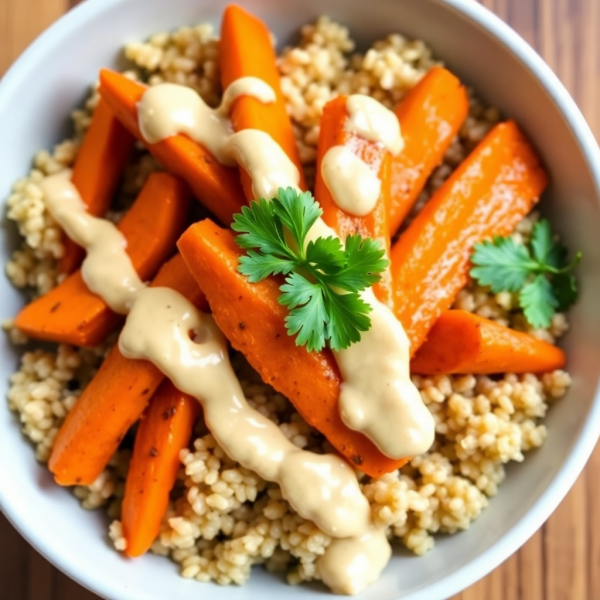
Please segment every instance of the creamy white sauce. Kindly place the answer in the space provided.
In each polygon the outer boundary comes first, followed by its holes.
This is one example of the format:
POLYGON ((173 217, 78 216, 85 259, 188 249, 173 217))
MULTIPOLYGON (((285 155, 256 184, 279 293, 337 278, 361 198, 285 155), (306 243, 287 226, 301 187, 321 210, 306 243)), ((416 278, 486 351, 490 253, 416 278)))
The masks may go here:
POLYGON ((227 157, 241 166, 251 176, 253 194, 255 198, 264 198, 268 200, 276 196, 279 188, 293 187, 297 189, 299 181, 299 173, 296 166, 271 136, 259 130, 251 129, 246 129, 233 134, 225 144, 225 152, 227 157))
MULTIPOLYGON (((226 342, 210 316, 201 313, 179 293, 166 288, 146 288, 139 280, 126 253, 123 238, 111 223, 89 216, 67 176, 52 179, 44 189, 49 210, 68 235, 88 251, 86 281, 114 309, 129 314, 119 340, 119 348, 127 357, 151 360, 180 389, 201 401, 208 427, 228 455, 267 480, 279 483, 283 495, 297 512, 335 538, 317 564, 324 581, 334 592, 357 593, 376 579, 390 557, 390 548, 384 530, 371 527, 369 503, 361 492, 355 474, 345 461, 335 455, 316 455, 298 449, 286 439, 278 427, 248 405, 229 362, 226 342)), ((387 456, 402 457, 423 451, 433 438, 433 420, 424 418, 425 407, 408 376, 408 341, 401 325, 369 290, 363 295, 373 308, 371 329, 355 346, 335 354, 344 380, 339 403, 343 420, 352 428, 365 433, 387 456)), ((233 133, 225 113, 237 96, 250 93, 262 101, 270 101, 268 92, 259 83, 234 83, 226 93, 221 109, 211 110, 194 91, 167 83, 147 89, 139 105, 139 123, 144 138, 151 143, 182 132, 204 145, 224 164, 239 164, 252 178, 256 197, 272 198, 280 187, 298 187, 299 173, 295 166, 271 137, 255 129, 233 133)), ((400 151, 398 141, 386 130, 389 125, 378 107, 375 115, 365 115, 371 100, 360 97, 348 105, 352 130, 368 139, 376 139, 392 152, 400 151)), ((310 232, 311 238, 335 234, 320 218, 310 232)))
POLYGON ((300 515, 316 524, 321 530, 335 539, 319 560, 318 567, 322 572, 324 581, 344 593, 356 593, 375 580, 389 559, 391 550, 385 534, 374 530, 370 523, 370 505, 362 493, 355 473, 345 460, 333 454, 319 455, 300 450, 288 440, 278 426, 249 406, 229 361, 227 343, 211 316, 201 313, 183 296, 171 288, 146 287, 135 273, 130 273, 131 263, 125 251, 124 240, 113 223, 90 216, 71 181, 69 171, 47 179, 44 191, 48 210, 72 239, 82 245, 88 253, 85 263, 98 267, 101 257, 111 256, 111 269, 99 268, 91 274, 100 295, 106 300, 117 289, 124 313, 129 313, 119 339, 120 351, 129 358, 150 360, 181 390, 195 397, 202 405, 207 426, 228 455, 266 480, 279 483, 283 496, 300 515), (111 272, 126 273, 134 285, 121 285, 111 272), (335 558, 328 558, 331 551, 335 558))
POLYGON ((231 166, 237 164, 228 156, 227 143, 232 133, 228 114, 233 102, 242 95, 249 95, 264 103, 269 103, 275 101, 275 94, 272 88, 259 78, 245 77, 237 80, 228 87, 224 94, 221 106, 215 109, 210 108, 195 91, 188 87, 169 83, 160 84, 149 88, 142 97, 138 106, 138 117, 141 134, 148 143, 156 143, 174 134, 185 134, 208 149, 221 163, 231 166))
POLYGON ((125 357, 150 360, 182 391, 201 401, 205 420, 211 432, 230 457, 258 474, 264 479, 279 483, 283 495, 302 516, 314 522, 330 536, 346 537, 360 534, 369 523, 369 503, 361 493, 355 474, 345 461, 334 455, 318 455, 300 450, 287 439, 278 426, 249 406, 229 361, 226 340, 209 315, 203 314, 181 295, 169 288, 148 288, 134 302, 119 339, 119 348, 125 357))
POLYGON ((368 215, 375 207, 381 192, 381 182, 377 174, 363 161, 346 146, 337 145, 330 148, 323 157, 321 164, 321 175, 337 206, 346 213, 360 217, 368 215))
POLYGON ((410 363, 409 341, 403 328, 390 309, 376 299, 371 289, 364 291, 362 297, 372 308, 370 315, 372 326, 368 331, 362 333, 360 342, 335 354, 342 378, 339 403, 341 418, 348 427, 363 433, 385 454, 393 458, 399 458, 421 454, 427 451, 434 441, 435 423, 430 412, 421 400, 420 393, 410 379, 409 367, 410 363))
POLYGON ((333 540, 324 555, 317 560, 317 565, 323 581, 334 593, 352 595, 358 594, 368 586, 376 581, 387 564, 391 556, 391 549, 386 537, 385 528, 372 528, 360 537, 333 540))
POLYGON ((89 215, 86 206, 75 187, 71 182, 71 171, 67 170, 48 178, 41 183, 46 205, 49 211, 73 241, 87 250, 87 255, 81 267, 83 279, 90 290, 102 298, 113 311, 122 314, 127 314, 132 300, 144 286, 137 274, 126 251, 126 239, 110 221, 89 215))
POLYGON ((224 91, 221 103, 216 112, 227 118, 236 99, 244 95, 253 97, 262 103, 267 104, 275 102, 276 98, 274 90, 264 80, 254 77, 242 77, 232 82, 224 91))
MULTIPOLYGON (((336 205, 343 211, 351 215, 362 217, 367 215, 375 208, 381 192, 381 182, 377 173, 348 147, 344 145, 338 145, 330 148, 322 158, 320 168, 323 179, 336 205)), ((380 145, 393 155, 400 153, 404 146, 399 122, 395 114, 376 100, 364 95, 350 95, 345 102, 349 116, 344 125, 345 129, 353 134, 380 145)))
POLYGON ((358 135, 363 138, 380 144, 393 155, 399 154, 404 147, 399 121, 395 114, 375 99, 365 95, 355 94, 348 97, 346 107, 350 117, 347 121, 345 126, 347 130, 358 135))

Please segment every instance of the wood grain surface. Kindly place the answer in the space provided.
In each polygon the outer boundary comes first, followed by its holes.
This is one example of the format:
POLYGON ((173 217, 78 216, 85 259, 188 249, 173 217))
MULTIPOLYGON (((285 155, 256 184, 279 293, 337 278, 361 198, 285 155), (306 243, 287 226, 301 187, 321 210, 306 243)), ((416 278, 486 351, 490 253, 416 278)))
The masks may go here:
MULTIPOLYGON (((600 449, 597 449, 584 472, 561 505, 544 526, 515 554, 488 576, 451 600, 600 600, 600 489, 595 479, 600 477, 600 449)), ((579 104, 598 139, 600 135, 600 0, 479 0, 515 28, 542 56, 559 76, 579 104)), ((55 569, 36 553, 0 514, 0 599, 5 600, 93 600, 97 597, 83 589, 55 569)), ((74 4, 78 0, 0 0, 0 75, 35 36, 74 4)))

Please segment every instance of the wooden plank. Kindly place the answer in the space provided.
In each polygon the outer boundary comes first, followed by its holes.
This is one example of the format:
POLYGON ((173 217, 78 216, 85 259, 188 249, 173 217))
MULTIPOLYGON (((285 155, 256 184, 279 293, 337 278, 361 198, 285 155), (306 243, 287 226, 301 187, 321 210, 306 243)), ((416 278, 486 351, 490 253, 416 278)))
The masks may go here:
POLYGON ((3 600, 22 600, 26 598, 27 586, 28 548, 26 543, 16 531, 12 527, 4 517, 0 513, 0 576, 1 596, 3 600))
POLYGON ((45 28, 64 13, 69 6, 68 0, 0 0, 0 75, 4 73, 7 68, 29 43, 45 28))

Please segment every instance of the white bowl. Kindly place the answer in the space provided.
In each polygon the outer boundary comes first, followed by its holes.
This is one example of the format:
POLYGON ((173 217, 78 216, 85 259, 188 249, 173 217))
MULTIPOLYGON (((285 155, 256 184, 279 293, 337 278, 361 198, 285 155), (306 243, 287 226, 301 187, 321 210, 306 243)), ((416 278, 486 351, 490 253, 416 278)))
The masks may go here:
MULTIPOLYGON (((291 37, 302 24, 325 12, 347 25, 362 44, 393 31, 426 40, 451 69, 524 127, 541 153, 552 176, 552 187, 544 202, 569 245, 585 254, 579 273, 583 294, 570 316, 572 328, 565 341, 574 382, 568 396, 553 406, 547 419, 549 438, 541 450, 528 454, 525 464, 512 467, 497 497, 468 532, 439 538, 434 550, 420 559, 405 553, 396 554, 378 582, 360 596, 366 599, 442 600, 468 586, 502 562, 539 528, 571 487, 594 447, 600 429, 600 395, 597 390, 600 367, 600 245, 597 241, 600 224, 600 156, 594 138, 568 93, 534 51, 508 27, 472 0, 246 0, 242 3, 266 20, 281 42, 291 37)), ((0 196, 6 198, 12 182, 27 172, 33 155, 40 148, 49 147, 66 133, 69 110, 79 104, 100 67, 114 65, 123 42, 181 25, 204 21, 217 23, 226 0, 88 0, 45 32, 15 64, 0 84, 1 155, 0 196)), ((101 514, 84 512, 68 492, 54 485, 46 469, 37 464, 32 450, 20 434, 18 421, 1 403, 0 408, 0 507, 22 534, 51 562, 89 589, 110 600, 157 600, 208 597, 212 599, 331 598, 322 587, 290 587, 259 568, 244 588, 226 588, 183 580, 177 576, 175 564, 152 555, 132 562, 119 557, 106 543, 106 522, 101 514)), ((7 379, 17 363, 17 353, 2 336, 0 343, 0 396, 5 397, 7 379)), ((1 317, 11 317, 23 302, 4 277, 0 281, 1 317)), ((6 262, 10 249, 6 234, 2 246, 2 262, 6 262)))

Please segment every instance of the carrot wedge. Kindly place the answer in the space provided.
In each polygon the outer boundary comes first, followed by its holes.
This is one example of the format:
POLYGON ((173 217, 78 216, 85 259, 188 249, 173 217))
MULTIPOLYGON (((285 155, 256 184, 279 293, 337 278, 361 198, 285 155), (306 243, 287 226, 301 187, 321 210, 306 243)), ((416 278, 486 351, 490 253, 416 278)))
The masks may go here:
POLYGON ((468 282, 471 250, 474 244, 493 235, 507 235, 532 208, 547 184, 547 176, 535 151, 514 122, 510 121, 496 126, 434 195, 392 247, 392 275, 395 291, 395 314, 403 325, 410 339, 412 356, 425 340, 430 329, 445 310, 449 309, 457 294, 468 282))
MULTIPOLYGON (((102 216, 108 209, 121 174, 125 167, 133 150, 135 139, 113 114, 107 103, 100 99, 94 111, 91 122, 78 153, 72 172, 72 180, 86 206, 89 213, 95 216, 102 216)), ((85 251, 74 243, 71 239, 63 235, 64 253, 59 262, 60 272, 69 274, 77 269, 85 256, 85 251)))
POLYGON ((212 154, 202 146, 183 134, 172 136, 154 144, 145 143, 138 124, 138 111, 137 106, 147 88, 143 85, 133 81, 118 73, 104 68, 100 73, 100 83, 99 92, 121 122, 151 153, 169 172, 180 177, 187 182, 197 199, 224 224, 229 225, 232 221, 232 215, 238 212, 245 203, 243 191, 241 187, 237 170, 220 164, 212 154))
MULTIPOLYGON (((116 344, 102 363, 98 371, 84 390, 58 432, 48 466, 57 483, 64 486, 75 485, 90 485, 102 472, 128 430, 141 416, 153 394, 166 377, 150 362, 143 360, 134 360, 124 357, 116 344)), ((168 287, 176 290, 201 309, 207 309, 206 301, 195 280, 189 272, 181 256, 177 254, 164 265, 150 285, 157 287, 168 287)))
POLYGON ((236 244, 231 231, 221 229, 208 219, 191 226, 179 240, 178 245, 183 258, 206 296, 217 324, 234 348, 242 352, 264 380, 289 399, 308 423, 320 430, 344 457, 357 468, 373 477, 400 468, 408 459, 395 460, 383 455, 366 436, 347 427, 340 417, 338 403, 341 381, 337 365, 330 351, 307 352, 305 348, 296 346, 294 338, 288 335, 284 321, 288 310, 277 302, 280 293, 277 281, 272 277, 257 283, 251 283, 237 271, 238 260, 242 252, 236 244))
MULTIPOLYGON (((186 225, 190 203, 189 191, 182 181, 163 172, 151 175, 135 202, 117 226, 127 241, 127 250, 135 269, 143 280, 152 277, 173 251, 178 236, 186 225)), ((122 317, 112 312, 105 302, 87 288, 79 269, 49 292, 24 307, 15 319, 15 325, 31 338, 83 346, 96 346, 118 325, 122 317)))
MULTIPOLYGON (((267 133, 279 144, 298 168, 300 179, 299 187, 305 191, 306 183, 297 145, 281 88, 276 56, 269 30, 263 22, 237 5, 228 5, 224 11, 221 28, 220 55, 221 78, 224 90, 237 79, 251 76, 261 79, 273 89, 276 95, 276 102, 269 104, 264 104, 250 96, 242 96, 234 102, 231 114, 232 124, 235 132, 248 128, 258 129, 267 133)), ((251 177, 242 169, 241 177, 246 196, 249 201, 253 198, 251 177)))
POLYGON ((488 374, 509 372, 516 373, 535 373, 551 371, 565 367, 566 359, 564 352, 559 348, 525 333, 513 330, 490 320, 462 310, 449 310, 442 314, 429 333, 428 339, 420 348, 411 362, 411 372, 426 375, 461 373, 488 374))
POLYGON ((122 519, 123 534, 127 542, 125 554, 130 557, 138 557, 148 551, 160 531, 161 523, 168 507, 169 495, 175 483, 180 465, 179 455, 181 450, 189 445, 194 424, 199 412, 199 404, 196 399, 179 391, 169 380, 165 380, 155 393, 139 424, 136 434, 132 456, 126 480, 125 491, 122 506, 122 519))
POLYGON ((454 75, 442 67, 433 67, 396 107, 395 112, 399 120, 405 144, 403 151, 392 159, 391 198, 389 217, 390 236, 394 236, 417 199, 431 173, 442 161, 444 154, 469 113, 469 103, 466 90, 454 75))
MULTIPOLYGON (((322 114, 317 156, 317 165, 315 183, 315 198, 319 203, 323 211, 323 219, 344 241, 348 235, 357 234, 379 240, 388 255, 390 251, 390 241, 388 221, 388 208, 390 200, 390 167, 391 155, 383 146, 360 137, 346 129, 346 124, 350 116, 346 107, 347 96, 339 96, 326 104, 322 114), (339 208, 322 175, 321 167, 324 156, 333 146, 345 146, 368 165, 378 176, 381 182, 381 193, 373 211, 365 216, 354 216, 339 208)), ((393 294, 391 277, 389 269, 382 274, 382 280, 374 286, 374 292, 379 300, 392 308, 393 294)))

